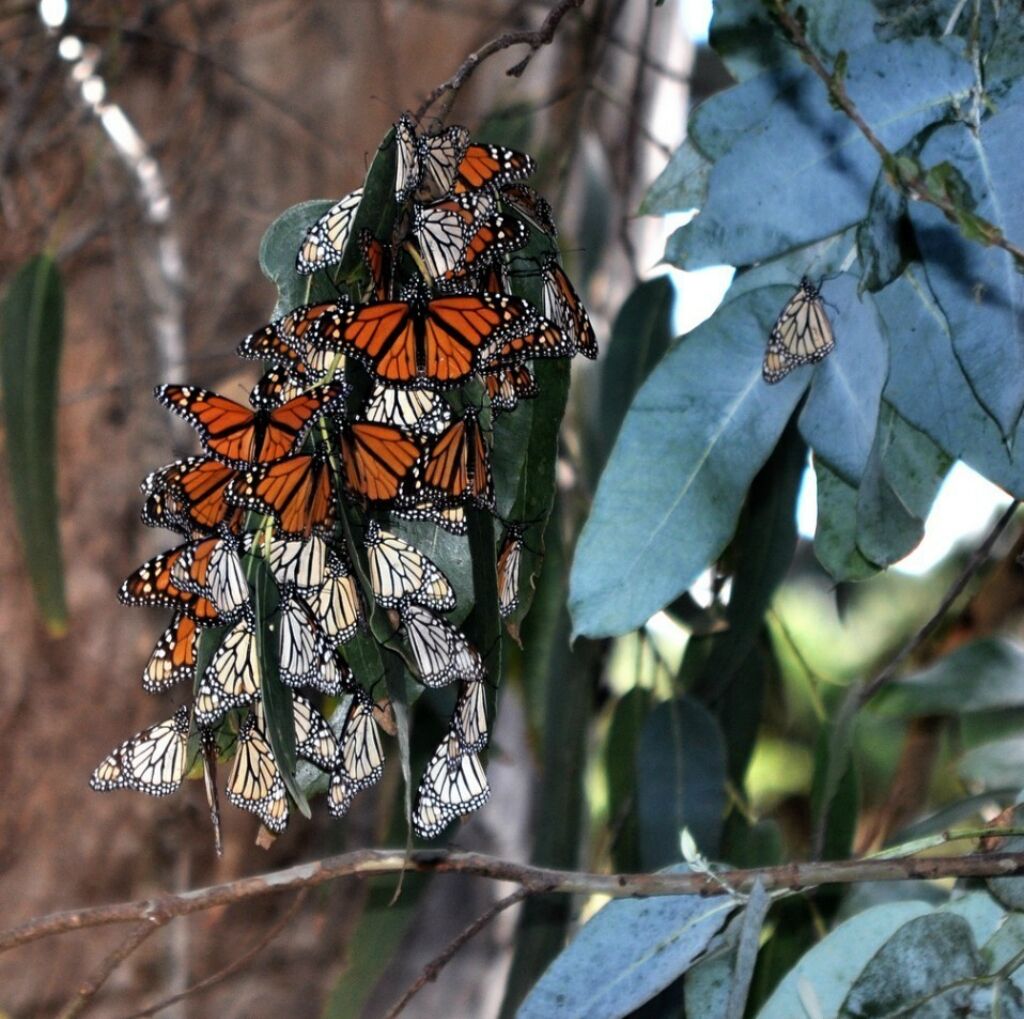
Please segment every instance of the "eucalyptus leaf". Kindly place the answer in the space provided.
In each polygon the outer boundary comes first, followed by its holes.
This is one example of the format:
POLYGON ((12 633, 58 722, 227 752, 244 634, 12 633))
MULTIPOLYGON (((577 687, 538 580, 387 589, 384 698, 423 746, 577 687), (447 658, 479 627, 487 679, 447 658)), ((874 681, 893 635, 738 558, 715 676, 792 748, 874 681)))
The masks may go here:
POLYGON ((866 558, 858 547, 856 541, 858 492, 816 457, 814 462, 817 496, 817 510, 814 549, 816 558, 834 580, 838 582, 865 580, 876 574, 880 568, 866 558))
POLYGON ((708 180, 712 164, 688 138, 684 140, 669 159, 668 163, 649 188, 639 210, 640 215, 662 215, 699 208, 706 200, 708 180))

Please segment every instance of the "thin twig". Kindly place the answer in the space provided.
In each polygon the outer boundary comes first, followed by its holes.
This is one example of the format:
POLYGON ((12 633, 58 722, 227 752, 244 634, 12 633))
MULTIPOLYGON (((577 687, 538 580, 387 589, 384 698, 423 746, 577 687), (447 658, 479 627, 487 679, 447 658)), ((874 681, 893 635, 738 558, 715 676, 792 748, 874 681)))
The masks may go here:
POLYGON ((417 979, 405 992, 393 1008, 385 1014, 384 1019, 395 1019, 405 1008, 411 1000, 426 984, 435 980, 441 971, 463 946, 503 911, 528 897, 529 893, 525 888, 521 888, 496 902, 484 913, 478 917, 446 946, 444 950, 427 965, 417 979))
POLYGON ((136 926, 116 949, 105 958, 97 969, 80 987, 75 997, 59 1012, 58 1019, 73 1019, 85 1010, 93 998, 116 968, 167 922, 167 919, 147 918, 136 926))
POLYGON ((549 12, 539 29, 510 31, 492 40, 469 55, 452 76, 433 89, 413 115, 418 122, 436 101, 446 94, 452 94, 445 107, 449 108, 456 94, 468 80, 483 61, 496 53, 517 45, 526 45, 531 48, 524 58, 505 72, 509 76, 518 77, 523 74, 535 52, 552 41, 559 24, 570 9, 582 7, 584 0, 559 0, 549 12))
POLYGON ((935 612, 888 663, 884 668, 865 684, 860 694, 860 705, 865 704, 887 683, 894 677, 900 665, 930 637, 941 623, 950 608, 975 574, 988 558, 997 540, 1011 521, 1021 502, 1015 499, 997 520, 983 541, 973 553, 963 569, 950 586, 935 612))
POLYGON ((140 1011, 131 1014, 125 1019, 141 1019, 155 1014, 188 997, 195 995, 224 980, 244 967, 276 938, 293 919, 308 895, 308 888, 302 888, 292 903, 276 924, 248 950, 228 965, 184 990, 140 1011))
POLYGON ((142 920, 156 923, 221 906, 318 885, 346 876, 374 876, 412 871, 427 873, 460 873, 520 884, 527 894, 599 894, 617 898, 691 894, 718 895, 723 881, 740 891, 748 891, 759 877, 767 890, 812 888, 822 885, 875 881, 930 880, 952 877, 1018 876, 1024 873, 1024 853, 972 854, 946 857, 792 863, 774 867, 722 871, 711 876, 699 873, 607 874, 567 871, 526 865, 478 853, 419 850, 382 849, 356 851, 270 873, 253 876, 186 892, 35 917, 0 933, 0 952, 64 932, 142 920))
MULTIPOLYGON (((888 150, 864 119, 848 94, 841 74, 829 72, 811 46, 798 21, 785 7, 786 0, 774 0, 772 9, 791 41, 800 51, 805 62, 825 85, 832 100, 854 124, 881 158, 889 182, 898 190, 912 199, 923 201, 936 207, 954 224, 959 223, 961 212, 953 202, 943 195, 934 193, 922 177, 898 165, 895 155, 888 150)), ((1024 250, 1004 237, 998 227, 977 217, 975 223, 984 230, 984 241, 1008 252, 1020 265, 1024 265, 1024 250)))

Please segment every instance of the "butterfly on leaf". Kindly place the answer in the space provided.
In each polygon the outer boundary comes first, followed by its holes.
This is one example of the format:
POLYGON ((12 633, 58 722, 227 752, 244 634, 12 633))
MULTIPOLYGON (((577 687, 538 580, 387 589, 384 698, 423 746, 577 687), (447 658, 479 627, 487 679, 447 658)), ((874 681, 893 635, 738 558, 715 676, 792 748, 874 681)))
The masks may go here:
POLYGON ((524 216, 534 225, 551 238, 557 237, 557 229, 550 204, 534 189, 522 183, 510 183, 500 188, 500 197, 503 204, 524 216))
MULTIPOLYGON (((306 699, 298 695, 292 695, 293 720, 297 756, 309 761, 325 771, 334 767, 338 753, 338 744, 337 739, 323 715, 306 699)), ((261 727, 266 728, 263 705, 261 700, 256 706, 258 723, 261 727)))
POLYGON ((519 589, 522 554, 525 544, 524 538, 525 528, 522 524, 509 524, 506 529, 499 551, 496 565, 499 600, 499 613, 503 619, 514 613, 519 604, 519 589))
POLYGON ((357 422, 346 426, 341 433, 342 458, 346 481, 351 491, 369 502, 388 502, 395 499, 423 453, 423 447, 420 438, 403 428, 369 422, 357 422))
POLYGON ((172 567, 171 578, 176 585, 185 591, 201 595, 209 599, 224 617, 235 615, 249 602, 249 587, 239 558, 240 539, 222 527, 218 534, 192 543, 185 548, 172 567))
POLYGON ((317 621, 305 600, 301 598, 293 587, 286 586, 280 590, 280 637, 279 654, 280 676, 283 682, 292 687, 310 686, 320 670, 322 639, 317 621))
POLYGON ((417 434, 436 434, 443 430, 451 419, 450 408, 442 396, 427 389, 400 389, 377 383, 374 388, 362 414, 368 422, 398 427, 417 434))
POLYGON ((235 806, 255 813, 267 829, 276 834, 283 832, 287 825, 289 810, 285 786, 256 712, 251 710, 239 732, 236 751, 227 786, 227 798, 235 806))
POLYGON ((381 606, 394 608, 408 601, 439 611, 449 611, 457 605, 455 595, 448 580, 437 566, 413 545, 389 531, 382 529, 376 521, 369 521, 364 537, 371 584, 375 599, 381 606))
POLYGON ((450 190, 469 143, 469 132, 463 127, 454 125, 430 135, 417 135, 412 117, 404 113, 395 124, 395 135, 397 150, 395 196, 400 205, 413 195, 421 202, 444 196, 450 190))
POLYGON ((163 384, 154 391, 159 401, 191 424, 197 431, 206 451, 230 466, 244 468, 256 463, 270 463, 281 459, 296 449, 317 417, 338 411, 349 389, 343 383, 333 383, 307 392, 273 409, 253 409, 200 387, 163 384))
POLYGON ((464 410, 462 418, 454 422, 439 436, 427 455, 421 477, 417 479, 416 494, 423 493, 437 502, 457 504, 471 502, 487 508, 494 507, 494 493, 489 450, 477 409, 470 405, 464 410))
POLYGON ((421 682, 427 687, 440 687, 457 680, 481 679, 486 673, 478 652, 457 628, 445 618, 424 607, 411 603, 402 603, 398 610, 401 622, 401 629, 409 645, 421 682))
MULTIPOLYGON (((364 618, 362 603, 356 578, 347 559, 331 551, 328 557, 326 575, 319 587, 305 594, 305 599, 318 624, 325 643, 331 648, 354 637, 364 618)), ((323 681, 333 688, 337 680, 328 679, 323 681)))
POLYGON ((317 270, 342 261, 356 214, 363 196, 363 190, 360 186, 333 205, 307 229, 300 246, 296 261, 296 271, 301 275, 309 275, 317 270))
POLYGON ((129 788, 155 796, 167 795, 176 791, 187 772, 187 755, 189 728, 189 708, 183 704, 175 712, 172 718, 143 730, 127 740, 109 754, 93 772, 90 783, 94 790, 104 792, 122 788, 129 788))
POLYGON ((125 580, 118 591, 118 598, 123 604, 130 605, 170 607, 183 613, 199 625, 206 626, 230 622, 218 610, 216 605, 205 596, 194 591, 187 591, 178 586, 172 575, 178 560, 191 546, 186 544, 161 554, 146 562, 125 580))
POLYGON ((452 717, 451 727, 463 752, 468 753, 479 753, 487 745, 489 737, 486 696, 486 685, 482 679, 474 679, 461 683, 454 713, 452 717))
POLYGON ((161 526, 191 534, 196 531, 210 532, 223 523, 231 524, 238 513, 237 508, 226 500, 226 491, 238 476, 238 471, 209 456, 195 456, 174 462, 150 474, 143 482, 141 487, 147 498, 142 514, 143 521, 149 526, 161 526))
POLYGON ((563 330, 571 340, 575 351, 592 360, 597 357, 598 349, 596 338, 589 316, 578 293, 559 263, 555 255, 550 254, 543 260, 541 272, 544 312, 546 316, 563 330))
POLYGON ((462 268, 467 244, 474 221, 473 211, 464 204, 450 200, 428 205, 416 205, 413 217, 412 232, 427 270, 433 280, 448 278, 462 268))
POLYGON ((157 694, 165 691, 178 683, 195 680, 197 626, 195 622, 184 613, 179 613, 161 635, 144 669, 142 681, 143 689, 148 693, 157 694))
POLYGON ((427 521, 454 535, 463 535, 467 533, 468 528, 464 506, 440 501, 436 502, 421 491, 415 500, 407 502, 396 502, 389 508, 393 514, 408 520, 419 521, 427 521))
POLYGON ((490 185, 498 187, 531 176, 536 166, 530 155, 497 145, 481 144, 471 144, 466 148, 451 188, 452 195, 459 195, 481 189, 490 185))
POLYGON ((330 551, 324 539, 315 533, 305 539, 286 539, 272 536, 268 542, 262 531, 244 536, 243 545, 248 552, 265 558, 275 579, 279 586, 293 585, 301 594, 318 589, 328 575, 328 558, 330 551))
POLYGON ((251 703, 260 695, 260 667, 254 619, 248 614, 227 632, 203 673, 195 695, 195 718, 200 725, 213 725, 229 710, 251 703))
POLYGON ((479 809, 489 798, 490 788, 478 754, 464 752, 454 731, 450 731, 429 761, 418 788, 417 800, 412 819, 413 830, 422 838, 433 838, 440 834, 455 818, 479 809))
POLYGON ((513 411, 521 400, 532 399, 538 395, 539 389, 534 374, 527 364, 502 369, 486 374, 483 378, 494 416, 513 411))
POLYGON ((819 362, 835 348, 834 334, 821 297, 820 287, 805 276, 801 280, 799 288, 782 310, 771 331, 762 367, 762 375, 767 384, 777 383, 797 366, 819 362))

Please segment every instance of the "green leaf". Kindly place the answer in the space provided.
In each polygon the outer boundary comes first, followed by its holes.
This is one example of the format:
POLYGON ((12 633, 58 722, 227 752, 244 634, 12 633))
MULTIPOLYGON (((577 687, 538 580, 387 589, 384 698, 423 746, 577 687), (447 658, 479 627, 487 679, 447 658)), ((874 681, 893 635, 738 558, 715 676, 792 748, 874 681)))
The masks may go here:
POLYGON ((683 697, 659 705, 649 714, 644 724, 636 756, 636 794, 641 858, 647 871, 681 859, 680 838, 684 827, 689 829, 702 853, 711 857, 717 853, 725 805, 726 755, 724 741, 715 718, 693 698, 683 697))
POLYGON ((952 464, 952 459, 924 433, 916 429, 896 413, 889 404, 883 402, 875 439, 857 495, 856 544, 868 560, 883 566, 897 562, 914 549, 924 535, 924 523, 942 483, 952 464))
POLYGON ((712 163, 703 156, 690 139, 685 139, 670 157, 669 162, 651 185, 640 206, 639 215, 663 215, 700 208, 706 199, 708 180, 712 163))
POLYGON ((817 494, 817 514, 814 547, 816 558, 836 582, 863 580, 876 574, 879 568, 865 557, 856 544, 858 490, 845 482, 819 459, 814 459, 817 494))
POLYGON ((849 484, 858 485, 868 460, 877 427, 881 395, 888 372, 888 351, 871 298, 868 294, 859 295, 853 275, 844 274, 824 287, 823 297, 828 303, 836 338, 836 347, 814 371, 809 396, 799 418, 800 431, 812 450, 849 484))
POLYGON ((517 1013, 517 1019, 552 1019, 587 1016, 623 1016, 645 1002, 687 970, 726 921, 735 904, 727 897, 669 896, 649 899, 612 901, 599 910, 544 973, 517 1013))
MULTIPOLYGON (((735 139, 711 170, 708 197, 697 217, 670 237, 665 259, 680 268, 694 269, 713 264, 749 265, 775 256, 862 221, 879 168, 879 157, 847 115, 832 108, 822 82, 809 70, 763 74, 729 91, 737 94, 730 103, 717 103, 717 133, 735 139)), ((966 99, 973 82, 970 64, 937 40, 921 39, 903 43, 866 45, 850 53, 846 86, 862 115, 890 151, 901 148, 930 123, 942 119, 953 101, 966 99)), ((704 142, 709 126, 707 115, 694 125, 694 139, 706 156, 715 157, 704 142)))
POLYGON ((999 789, 1014 785, 1019 786, 1021 776, 1024 771, 1024 738, 1017 736, 987 743, 973 749, 964 754, 957 767, 957 773, 964 781, 979 785, 986 789, 999 789))
MULTIPOLYGON (((931 204, 915 201, 910 210, 919 247, 927 265, 928 280, 950 330, 955 353, 975 395, 1008 438, 1016 429, 1024 403, 1024 346, 1021 342, 1021 323, 1024 319, 1024 281, 1013 257, 1005 251, 968 240, 931 204)), ((1019 82, 1001 100, 994 114, 982 120, 978 130, 958 122, 932 132, 920 155, 926 164, 949 163, 974 198, 971 209, 1011 238, 1024 238, 1024 193, 1018 142, 1024 127, 1024 82, 1019 82)))
POLYGON ((835 1019, 850 989, 876 952, 906 923, 931 911, 931 907, 925 902, 903 902, 888 904, 867 909, 841 924, 804 955, 787 974, 758 1014, 758 1019, 802 1019, 809 1014, 802 1003, 809 1000, 815 1001, 822 1019, 835 1019))
POLYGON ((889 683, 873 701, 874 709, 886 717, 912 717, 932 715, 957 716, 973 712, 1024 706, 1024 647, 1006 638, 984 638, 961 646, 925 669, 889 683))
POLYGON ((731 538, 750 483, 769 456, 804 389, 807 377, 798 372, 772 387, 760 378, 765 336, 791 291, 768 287, 732 301, 668 352, 640 389, 625 420, 597 490, 592 511, 578 543, 570 583, 570 603, 576 632, 593 636, 619 634, 635 628, 682 593, 721 552, 731 538))
POLYGON ((18 533, 38 608, 51 637, 63 636, 68 624, 58 517, 59 510, 56 486, 56 433, 58 377, 63 337, 63 286, 58 268, 49 256, 40 255, 23 264, 10 280, 0 308, 0 379, 9 483, 18 533))
MULTIPOLYGON (((918 917, 907 922, 878 950, 851 988, 839 1013, 841 1019, 866 1019, 893 1014, 904 1007, 936 993, 958 981, 966 981, 981 974, 981 964, 969 924, 963 918, 949 914, 937 913, 918 917)), ((962 1015, 971 990, 964 986, 944 1000, 944 1011, 938 1000, 932 999, 933 1015, 962 1015)))
POLYGON ((614 870, 620 872, 634 872, 642 870, 635 800, 636 773, 635 762, 643 725, 651 709, 652 697, 650 690, 640 687, 633 687, 616 704, 604 746, 603 763, 608 787, 609 825, 616 834, 611 849, 614 870))
POLYGON ((852 758, 854 732, 859 704, 859 688, 851 687, 819 735, 815 755, 815 769, 811 795, 812 827, 812 858, 841 859, 848 855, 853 839, 858 813, 858 785, 852 758))

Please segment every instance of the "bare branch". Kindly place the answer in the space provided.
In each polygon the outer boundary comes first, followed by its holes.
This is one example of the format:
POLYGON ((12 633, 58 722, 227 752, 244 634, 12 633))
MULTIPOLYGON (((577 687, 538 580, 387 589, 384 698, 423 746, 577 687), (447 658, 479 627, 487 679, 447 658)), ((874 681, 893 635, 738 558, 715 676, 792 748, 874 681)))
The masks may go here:
POLYGON ((739 891, 749 890, 759 877, 767 890, 794 889, 869 881, 933 880, 951 877, 1004 877, 1024 874, 1024 853, 996 853, 927 858, 863 859, 829 862, 795 862, 775 867, 721 871, 712 875, 700 873, 606 874, 575 872, 526 865, 478 853, 420 849, 408 854, 399 849, 361 850, 282 870, 177 894, 58 913, 32 919, 0 933, 0 952, 64 932, 126 922, 145 921, 156 923, 221 906, 318 885, 346 876, 371 876, 412 871, 427 873, 459 873, 519 884, 526 894, 601 894, 619 898, 690 894, 719 895, 723 882, 739 891))
MULTIPOLYGON (((907 172, 869 126, 847 93, 841 74, 829 72, 811 46, 798 21, 786 8, 786 0, 775 0, 771 8, 791 41, 801 53, 803 60, 824 83, 832 100, 854 124, 880 157, 891 185, 912 199, 926 202, 936 207, 954 224, 958 224, 962 213, 946 196, 935 193, 924 179, 916 174, 907 172)), ((1024 266, 1024 250, 1006 239, 995 225, 976 216, 975 224, 984 230, 984 242, 1003 249, 1015 259, 1019 266, 1024 266)))
POLYGON ((75 997, 59 1013, 58 1019, 72 1019, 82 1013, 115 969, 137 949, 154 933, 166 923, 166 919, 148 918, 135 927, 114 952, 107 956, 98 968, 80 987, 75 997))
POLYGON ((559 0, 549 12, 539 29, 507 32, 487 43, 469 55, 453 75, 432 90, 414 114, 418 122, 436 101, 446 94, 452 94, 444 109, 450 108, 455 95, 472 75, 483 61, 496 53, 517 45, 526 45, 531 48, 524 58, 505 72, 508 76, 519 77, 524 73, 535 52, 552 41, 559 24, 570 9, 582 7, 584 0, 559 0))
POLYGON ((435 980, 440 972, 462 947, 504 910, 524 900, 530 893, 523 887, 497 901, 454 938, 439 955, 429 962, 415 982, 410 986, 391 1010, 385 1015, 384 1019, 395 1019, 405 1008, 411 1000, 426 984, 435 980))

